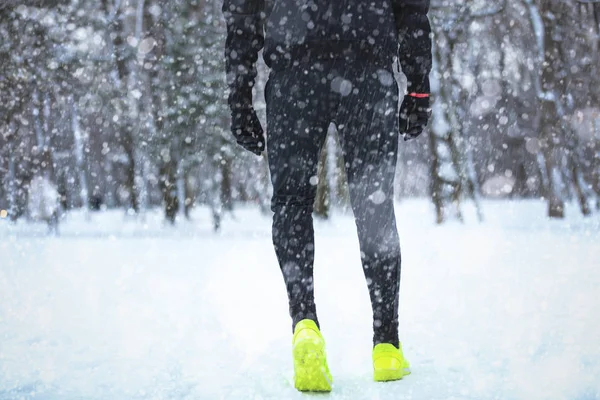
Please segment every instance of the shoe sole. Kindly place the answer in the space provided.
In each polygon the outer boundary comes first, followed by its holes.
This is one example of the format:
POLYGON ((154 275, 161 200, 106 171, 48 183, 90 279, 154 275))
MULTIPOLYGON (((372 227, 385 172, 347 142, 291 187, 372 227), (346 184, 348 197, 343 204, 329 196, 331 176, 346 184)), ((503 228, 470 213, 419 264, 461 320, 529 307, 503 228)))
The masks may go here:
POLYGON ((295 375, 294 380, 296 389, 300 391, 323 392, 330 392, 332 389, 332 384, 326 360, 324 349, 321 344, 311 340, 302 340, 294 346, 293 352, 295 375))
POLYGON ((374 372, 374 380, 377 382, 384 382, 400 380, 405 376, 410 375, 410 370, 406 369, 401 370, 393 369, 386 369, 384 370, 378 370, 374 372))

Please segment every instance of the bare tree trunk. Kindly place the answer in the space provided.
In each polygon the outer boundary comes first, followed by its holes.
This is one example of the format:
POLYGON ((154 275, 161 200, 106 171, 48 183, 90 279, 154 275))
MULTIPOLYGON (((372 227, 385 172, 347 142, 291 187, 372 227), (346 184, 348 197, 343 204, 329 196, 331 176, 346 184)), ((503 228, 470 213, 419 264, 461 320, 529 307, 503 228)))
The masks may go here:
POLYGON ((557 77, 563 67, 558 48, 560 44, 555 38, 553 30, 556 24, 556 15, 552 12, 553 0, 542 2, 540 12, 544 26, 543 41, 543 62, 541 78, 542 85, 541 102, 541 125, 542 137, 544 141, 543 146, 548 182, 546 197, 548 202, 548 216, 552 218, 564 218, 564 200, 560 192, 562 184, 560 180, 560 160, 562 149, 562 139, 564 135, 557 105, 560 100, 555 94, 557 77))
POLYGON ((438 41, 433 48, 434 66, 436 70, 436 75, 439 79, 439 90, 434 88, 436 101, 441 103, 434 111, 434 118, 440 118, 448 123, 448 131, 444 132, 436 130, 434 121, 430 137, 430 148, 432 156, 431 196, 436 210, 436 221, 439 225, 445 221, 451 208, 454 215, 459 221, 463 221, 460 203, 468 180, 464 173, 463 158, 457 143, 461 128, 455 109, 456 105, 452 98, 454 83, 452 78, 445 78, 452 75, 452 59, 450 39, 442 29, 437 34, 443 42, 438 41))
POLYGON ((314 206, 314 211, 315 215, 326 220, 329 216, 329 200, 330 192, 329 183, 327 178, 328 174, 328 146, 323 146, 321 151, 318 165, 317 180, 317 190, 314 206))
POLYGON ((106 180, 105 203, 107 207, 114 207, 117 203, 115 199, 116 188, 115 181, 113 174, 113 164, 109 156, 104 156, 103 165, 103 170, 106 180))
MULTIPOLYGON (((596 195, 596 210, 600 211, 600 122, 597 118, 593 123, 594 135, 592 170, 592 187, 596 195)), ((593 17, 594 31, 596 39, 594 49, 594 56, 595 62, 594 64, 597 72, 599 70, 598 65, 600 62, 600 2, 596 2, 591 5, 593 8, 593 17)), ((596 87, 594 91, 596 105, 600 103, 600 88, 596 87)))
POLYGON ((221 199, 221 203, 224 210, 231 211, 233 210, 232 185, 232 163, 230 159, 227 155, 222 155, 222 160, 220 164, 221 174, 222 178, 221 183, 221 189, 220 193, 221 199))
POLYGON ((86 146, 86 137, 82 135, 79 123, 78 105, 75 99, 71 98, 71 126, 74 139, 76 162, 79 178, 80 199, 82 206, 85 211, 86 217, 89 218, 89 190, 87 178, 87 170, 85 160, 85 154, 84 150, 86 146))
POLYGON ((160 166, 159 171, 160 178, 159 179, 159 184, 163 197, 163 204, 165 208, 165 214, 166 218, 170 223, 174 224, 179 207, 179 202, 177 194, 177 164, 172 157, 168 157, 168 159, 163 159, 160 166))
POLYGON ((46 139, 42 124, 40 112, 40 104, 39 93, 36 87, 33 92, 32 99, 32 113, 34 124, 34 129, 36 136, 36 143, 37 151, 42 152, 46 144, 46 139))
POLYGON ((259 190, 258 194, 259 198, 261 212, 264 214, 268 214, 270 207, 270 203, 271 197, 269 192, 270 186, 270 182, 269 169, 268 164, 267 157, 261 157, 261 166, 262 172, 260 180, 257 181, 257 185, 259 185, 259 190))
POLYGON ((339 177, 337 173, 336 169, 338 162, 338 151, 336 139, 335 130, 329 133, 324 144, 327 148, 328 155, 327 160, 327 174, 326 178, 330 189, 330 196, 329 194, 330 205, 338 206, 338 196, 335 189, 338 185, 338 181, 339 177))
POLYGON ((54 169, 55 162, 54 159, 54 152, 49 133, 49 122, 50 117, 49 100, 45 94, 41 100, 37 88, 33 91, 32 102, 32 110, 34 125, 34 130, 36 135, 37 145, 33 152, 33 156, 36 163, 33 168, 32 175, 39 174, 48 178, 51 182, 55 182, 54 169))
POLYGON ((9 131, 6 141, 8 160, 8 194, 7 198, 8 204, 7 210, 10 218, 14 221, 18 213, 17 211, 16 194, 17 189, 16 174, 15 161, 14 140, 16 133, 16 127, 14 121, 11 119, 8 127, 9 131))
POLYGON ((590 214, 587 196, 583 188, 585 184, 581 166, 582 162, 579 152, 579 141, 577 135, 569 125, 561 96, 566 96, 569 90, 566 80, 567 57, 562 46, 562 41, 566 39, 563 26, 572 11, 564 2, 553 0, 541 1, 540 13, 544 24, 543 45, 544 62, 542 68, 542 86, 540 95, 541 99, 543 149, 545 158, 548 181, 547 195, 548 205, 548 216, 552 218, 564 218, 564 199, 560 191, 564 188, 573 189, 578 199, 583 216, 590 214))
POLYGON ((140 204, 140 200, 144 201, 147 197, 146 177, 144 172, 145 154, 145 148, 139 139, 142 135, 142 128, 148 125, 146 114, 143 110, 143 105, 141 99, 144 95, 146 88, 142 87, 139 66, 143 64, 146 52, 141 50, 142 32, 144 28, 144 14, 145 0, 137 0, 135 17, 134 36, 137 47, 137 51, 136 56, 129 61, 128 88, 128 94, 130 113, 133 117, 133 128, 129 132, 132 143, 132 168, 134 176, 134 184, 131 190, 136 194, 131 198, 135 200, 134 210, 139 213, 141 205, 145 208, 147 204, 140 204))
POLYGON ((130 207, 135 213, 139 213, 139 204, 137 195, 136 180, 135 153, 134 144, 132 138, 131 132, 129 131, 126 138, 123 143, 124 149, 127 156, 129 162, 127 166, 125 184, 128 189, 129 195, 129 201, 130 207))
POLYGON ((438 178, 440 175, 440 161, 438 153, 436 150, 438 147, 438 139, 436 133, 432 131, 428 136, 429 138, 429 145, 431 153, 430 172, 431 179, 430 180, 430 196, 435 208, 436 218, 436 223, 441 225, 444 221, 444 209, 442 187, 442 181, 438 178))
POLYGON ((344 209, 350 208, 350 197, 344 156, 341 148, 339 136, 335 134, 334 138, 336 142, 336 149, 338 149, 338 153, 335 158, 334 174, 337 181, 336 186, 332 186, 330 190, 335 191, 336 206, 340 206, 344 209))
POLYGON ((222 175, 223 171, 219 165, 214 165, 214 164, 209 167, 213 177, 211 184, 204 188, 208 193, 208 199, 213 221, 213 228, 214 232, 220 231, 223 213, 222 196, 222 190, 221 181, 223 180, 222 175))
POLYGON ((589 216, 591 213, 591 208, 590 210, 588 199, 583 189, 584 185, 584 181, 583 174, 580 167, 578 163, 572 160, 570 164, 571 164, 571 178, 580 207, 581 211, 584 216, 589 216))
POLYGON ((557 114, 556 104, 553 100, 545 99, 541 103, 541 112, 542 118, 541 122, 542 136, 544 139, 542 146, 542 151, 544 155, 545 169, 547 180, 546 194, 545 196, 548 203, 548 216, 551 218, 564 218, 564 200, 561 191, 564 185, 561 179, 560 166, 560 154, 561 150, 560 143, 560 121, 557 114))
POLYGON ((177 198, 179 199, 178 204, 178 213, 181 215, 185 215, 185 210, 186 206, 185 202, 186 198, 185 191, 185 183, 186 171, 187 167, 184 162, 180 157, 177 163, 176 180, 176 186, 177 198))
MULTIPOLYGON (((112 51, 111 58, 114 63, 114 70, 112 73, 113 82, 118 90, 124 95, 126 95, 126 88, 124 83, 129 75, 128 62, 124 49, 125 45, 124 37, 126 34, 123 24, 124 19, 121 10, 121 1, 117 1, 113 4, 108 0, 102 0, 102 4, 106 14, 106 19, 108 24, 106 32, 106 37, 109 48, 112 51)), ((136 144, 132 124, 135 121, 119 121, 118 136, 121 144, 129 161, 126 174, 125 184, 129 193, 129 206, 135 213, 139 213, 139 207, 136 184, 136 159, 135 150, 136 144)))
POLYGON ((191 219, 191 212, 195 204, 196 200, 196 187, 193 183, 193 178, 192 178, 190 169, 187 169, 184 176, 184 187, 185 191, 184 196, 184 202, 185 208, 184 213, 187 220, 191 219))

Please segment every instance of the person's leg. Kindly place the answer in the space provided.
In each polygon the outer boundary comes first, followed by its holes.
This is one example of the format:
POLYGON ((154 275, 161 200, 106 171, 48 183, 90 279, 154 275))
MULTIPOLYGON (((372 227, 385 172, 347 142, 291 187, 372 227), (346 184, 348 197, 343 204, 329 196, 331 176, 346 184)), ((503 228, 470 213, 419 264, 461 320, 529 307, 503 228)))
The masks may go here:
POLYGON ((398 88, 391 69, 387 70, 366 67, 364 70, 352 69, 346 72, 346 79, 353 87, 342 100, 337 120, 346 165, 351 201, 357 227, 363 267, 372 303, 373 313, 374 344, 389 343, 398 346, 398 309, 401 255, 394 211, 393 194, 393 185, 397 159, 398 143, 397 113, 398 105, 398 88))
POLYGON ((272 209, 274 213, 272 233, 274 246, 286 286, 289 300, 289 310, 293 321, 292 330, 302 319, 310 319, 318 323, 314 298, 313 275, 314 249, 314 236, 312 214, 316 190, 317 169, 319 154, 325 139, 330 118, 330 110, 327 93, 323 93, 323 85, 319 83, 319 71, 312 71, 308 73, 299 68, 286 71, 272 72, 266 87, 265 94, 267 106, 267 147, 270 171, 273 188, 272 209))

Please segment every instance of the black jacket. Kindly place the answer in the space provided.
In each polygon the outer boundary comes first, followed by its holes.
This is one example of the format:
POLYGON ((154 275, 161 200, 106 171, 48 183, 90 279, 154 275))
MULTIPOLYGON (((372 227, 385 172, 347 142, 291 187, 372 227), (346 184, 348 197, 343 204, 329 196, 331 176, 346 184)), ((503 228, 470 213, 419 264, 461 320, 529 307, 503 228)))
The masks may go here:
POLYGON ((226 57, 228 82, 231 90, 229 101, 231 108, 251 106, 251 92, 256 74, 255 64, 259 53, 264 47, 264 62, 272 69, 283 69, 295 65, 326 59, 342 59, 352 62, 364 61, 378 65, 391 65, 393 58, 398 56, 402 69, 409 81, 409 91, 425 92, 429 90, 426 80, 431 70, 431 30, 427 14, 431 0, 224 0, 223 9, 227 24, 226 57))

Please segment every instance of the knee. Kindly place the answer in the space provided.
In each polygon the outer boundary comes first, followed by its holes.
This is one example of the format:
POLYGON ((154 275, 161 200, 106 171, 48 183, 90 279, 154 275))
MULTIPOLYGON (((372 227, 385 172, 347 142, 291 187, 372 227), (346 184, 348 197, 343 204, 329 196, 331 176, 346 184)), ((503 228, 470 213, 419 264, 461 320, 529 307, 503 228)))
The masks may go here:
POLYGON ((392 225, 395 225, 395 216, 394 203, 391 195, 386 194, 379 190, 369 192, 365 193, 361 196, 357 195, 353 196, 352 203, 352 207, 355 219, 359 230, 366 230, 372 233, 377 232, 385 233, 386 230, 393 229, 392 225))
POLYGON ((313 194, 297 194, 293 195, 289 194, 281 194, 275 193, 272 198, 271 204, 271 208, 273 212, 277 213, 284 212, 292 210, 301 211, 299 210, 308 211, 312 211, 313 203, 314 205, 315 195, 313 194))
POLYGON ((400 247, 399 240, 393 234, 379 238, 379 240, 363 240, 361 244, 361 259, 369 263, 384 264, 393 264, 400 261, 400 247))

